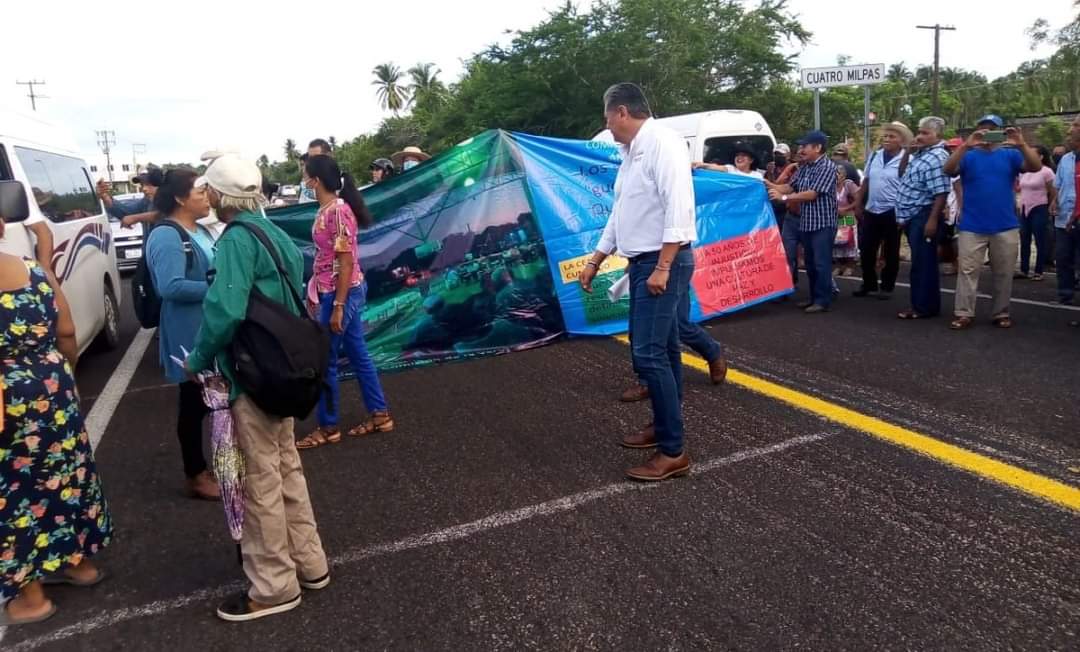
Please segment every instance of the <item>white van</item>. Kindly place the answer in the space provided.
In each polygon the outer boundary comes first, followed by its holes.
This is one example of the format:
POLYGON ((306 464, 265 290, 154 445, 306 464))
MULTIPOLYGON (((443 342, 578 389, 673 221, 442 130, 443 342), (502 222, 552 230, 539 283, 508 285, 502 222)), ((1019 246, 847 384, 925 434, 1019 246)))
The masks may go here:
MULTIPOLYGON (((730 149, 738 140, 748 143, 755 153, 757 168, 764 170, 767 163, 771 161, 776 143, 773 133, 766 120, 757 111, 728 109, 657 118, 657 122, 674 131, 686 141, 691 160, 727 164, 734 164, 734 154, 730 149)), ((593 139, 612 141, 611 133, 605 129, 593 139)))
POLYGON ((51 262, 52 271, 60 282, 72 311, 79 350, 83 351, 96 339, 106 348, 115 348, 120 342, 119 321, 120 283, 110 225, 94 187, 85 161, 74 142, 55 127, 31 117, 0 111, 0 206, 5 206, 7 228, 0 244, 0 251, 35 259, 33 234, 24 222, 43 219, 54 236, 54 251, 51 262))

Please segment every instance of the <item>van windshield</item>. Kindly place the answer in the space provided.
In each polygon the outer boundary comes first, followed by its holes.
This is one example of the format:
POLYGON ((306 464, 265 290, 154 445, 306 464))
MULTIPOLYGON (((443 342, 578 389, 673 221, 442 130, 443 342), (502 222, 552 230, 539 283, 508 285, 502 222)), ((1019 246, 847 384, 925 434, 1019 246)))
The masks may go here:
POLYGON ((755 168, 764 170, 766 165, 772 158, 774 143, 771 137, 763 135, 739 135, 708 138, 705 142, 704 155, 704 162, 725 165, 734 165, 734 154, 733 147, 739 141, 747 143, 754 152, 755 168))

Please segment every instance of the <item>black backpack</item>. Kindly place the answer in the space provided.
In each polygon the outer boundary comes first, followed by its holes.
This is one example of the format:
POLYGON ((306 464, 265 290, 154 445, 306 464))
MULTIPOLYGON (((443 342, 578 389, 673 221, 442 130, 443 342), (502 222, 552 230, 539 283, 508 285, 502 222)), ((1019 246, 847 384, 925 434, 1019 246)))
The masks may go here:
MULTIPOLYGON (((149 267, 147 252, 139 259, 131 284, 134 310, 138 320, 143 328, 151 329, 159 326, 162 300, 154 284, 153 275, 149 267)), ((169 220, 159 220, 158 226, 167 225, 175 229, 181 238, 183 250, 186 258, 185 271, 190 270, 193 263, 193 251, 191 237, 188 231, 181 225, 169 220)), ((143 246, 148 245, 150 230, 147 228, 143 246)))
POLYGON ((326 328, 308 316, 304 303, 289 279, 277 250, 261 228, 248 222, 233 222, 224 231, 241 226, 254 236, 269 253, 300 314, 294 314, 284 305, 269 298, 253 285, 245 318, 238 327, 229 347, 237 382, 254 403, 266 413, 279 417, 305 418, 312 412, 326 386, 325 378, 329 361, 330 337, 326 328))

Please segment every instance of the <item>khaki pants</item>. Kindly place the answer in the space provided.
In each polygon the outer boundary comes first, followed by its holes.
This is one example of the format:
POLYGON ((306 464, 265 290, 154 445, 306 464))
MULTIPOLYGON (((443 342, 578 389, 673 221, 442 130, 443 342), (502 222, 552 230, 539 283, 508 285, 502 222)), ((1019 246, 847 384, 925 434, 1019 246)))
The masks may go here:
POLYGON ((960 231, 958 237, 958 273, 954 315, 958 317, 975 317, 979 277, 986 254, 988 251, 993 279, 992 297, 993 301, 992 314, 993 318, 1008 316, 1014 274, 1019 246, 1019 229, 1015 229, 990 235, 960 231))
POLYGON ((308 580, 320 578, 328 572, 327 560, 320 541, 293 432, 293 419, 282 419, 266 414, 243 394, 236 400, 231 409, 237 441, 245 456, 246 472, 245 499, 245 516, 241 546, 244 571, 252 585, 248 595, 251 599, 264 604, 278 604, 295 598, 300 592, 298 575, 308 580))

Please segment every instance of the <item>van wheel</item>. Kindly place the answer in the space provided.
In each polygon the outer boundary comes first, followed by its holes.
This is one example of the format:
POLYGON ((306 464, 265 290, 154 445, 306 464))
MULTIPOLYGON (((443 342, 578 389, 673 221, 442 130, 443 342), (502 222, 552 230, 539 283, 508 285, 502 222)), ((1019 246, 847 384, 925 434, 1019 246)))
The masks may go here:
POLYGON ((100 350, 111 350, 115 349, 119 346, 121 337, 120 332, 120 315, 118 306, 112 289, 106 286, 104 293, 104 306, 105 322, 103 328, 96 338, 95 343, 100 350))

